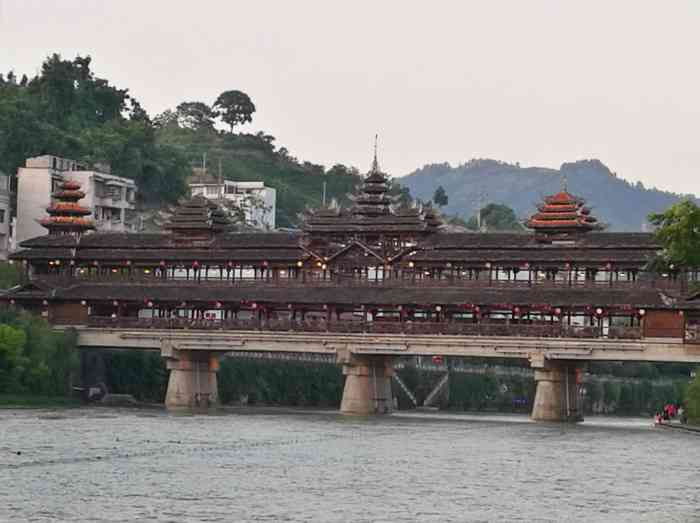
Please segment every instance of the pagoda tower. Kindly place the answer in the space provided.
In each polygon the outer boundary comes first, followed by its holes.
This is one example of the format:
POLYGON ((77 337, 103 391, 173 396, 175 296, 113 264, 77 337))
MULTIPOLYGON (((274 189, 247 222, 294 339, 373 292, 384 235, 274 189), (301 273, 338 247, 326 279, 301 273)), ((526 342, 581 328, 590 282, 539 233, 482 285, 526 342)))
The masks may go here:
POLYGON ((57 191, 51 195, 54 201, 47 209, 49 216, 40 221, 41 225, 48 229, 50 235, 72 235, 79 236, 88 231, 95 229, 95 225, 92 219, 86 217, 92 213, 89 209, 79 204, 78 201, 85 197, 85 193, 81 189, 81 184, 75 181, 67 180, 60 184, 57 191))
POLYGON ((182 201, 175 211, 169 222, 163 227, 171 232, 177 241, 196 242, 200 241, 207 242, 213 239, 216 234, 228 231, 231 225, 225 213, 218 205, 202 196, 198 195, 186 200, 182 201))
POLYGON ((564 186, 560 192, 544 198, 544 202, 538 205, 538 212, 531 216, 525 225, 537 234, 563 236, 603 229, 604 227, 591 213, 590 208, 586 207, 584 200, 569 193, 564 186))
POLYGON ((389 194, 390 184, 388 176, 380 170, 377 157, 377 147, 375 138, 375 146, 373 162, 370 170, 360 186, 358 192, 350 197, 354 204, 351 209, 352 214, 359 216, 373 218, 371 217, 386 216, 392 214, 392 209, 391 207, 396 199, 389 194))

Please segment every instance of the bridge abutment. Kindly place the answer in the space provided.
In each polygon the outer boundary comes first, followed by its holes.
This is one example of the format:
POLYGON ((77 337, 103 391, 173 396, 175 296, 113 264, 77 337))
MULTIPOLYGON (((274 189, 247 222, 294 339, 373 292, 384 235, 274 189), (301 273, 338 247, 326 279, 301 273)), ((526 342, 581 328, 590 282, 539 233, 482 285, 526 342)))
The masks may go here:
POLYGON ((164 346, 161 353, 166 359, 166 366, 169 371, 169 378, 165 401, 166 408, 171 411, 191 411, 206 410, 217 407, 219 403, 217 376, 220 353, 213 351, 191 351, 175 350, 164 346))
POLYGON ((580 389, 577 369, 580 364, 569 362, 555 362, 543 360, 539 362, 533 362, 536 392, 530 419, 537 421, 562 422, 578 422, 583 421, 582 403, 580 397, 580 389))
POLYGON ((341 414, 354 415, 386 414, 392 412, 393 402, 391 388, 391 377, 393 373, 391 356, 365 356, 351 355, 343 363, 343 372, 346 377, 340 410, 341 414))

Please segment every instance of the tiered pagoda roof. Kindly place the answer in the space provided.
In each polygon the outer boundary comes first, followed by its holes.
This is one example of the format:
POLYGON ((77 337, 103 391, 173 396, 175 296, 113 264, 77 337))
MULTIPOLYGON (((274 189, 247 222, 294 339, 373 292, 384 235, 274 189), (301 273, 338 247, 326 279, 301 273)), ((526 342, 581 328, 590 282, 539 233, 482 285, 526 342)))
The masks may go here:
POLYGON ((209 236, 215 233, 226 231, 231 225, 224 211, 216 204, 199 195, 180 203, 170 220, 164 227, 173 233, 180 236, 198 236, 203 234, 209 236))
POLYGON ((95 225, 93 221, 85 216, 91 215, 91 211, 77 202, 86 196, 81 189, 80 183, 68 180, 61 183, 58 190, 52 196, 54 202, 46 209, 49 216, 40 221, 41 225, 48 229, 50 235, 61 235, 66 234, 79 235, 89 230, 95 229, 95 225))
POLYGON ((370 171, 363 181, 358 192, 350 197, 355 202, 351 210, 353 215, 370 217, 379 216, 385 216, 391 214, 391 205, 395 202, 395 198, 389 195, 390 184, 388 176, 379 169, 376 153, 370 171))
POLYGON ((584 200, 573 195, 564 188, 559 192, 544 198, 544 202, 538 205, 538 211, 526 222, 526 226, 537 233, 552 234, 564 234, 585 232, 603 229, 603 225, 592 215, 584 200))
POLYGON ((380 234, 392 235, 403 234, 422 236, 439 228, 443 224, 436 212, 427 206, 425 210, 417 208, 404 207, 396 209, 396 198, 389 194, 391 183, 388 175, 380 170, 375 149, 372 166, 354 195, 350 196, 354 204, 348 209, 326 207, 307 211, 303 228, 305 232, 311 233, 361 236, 365 234, 373 235, 380 234))

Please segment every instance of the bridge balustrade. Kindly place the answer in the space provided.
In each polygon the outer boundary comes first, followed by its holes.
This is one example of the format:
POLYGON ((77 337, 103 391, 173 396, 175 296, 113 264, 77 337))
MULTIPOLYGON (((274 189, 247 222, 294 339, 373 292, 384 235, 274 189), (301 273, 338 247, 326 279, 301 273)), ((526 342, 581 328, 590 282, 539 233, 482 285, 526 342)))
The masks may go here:
POLYGON ((530 288, 534 287, 590 289, 610 287, 615 288, 648 288, 676 290, 682 289, 687 285, 683 279, 653 278, 644 278, 633 281, 629 280, 589 280, 579 281, 557 280, 499 280, 484 278, 479 279, 445 278, 417 278, 403 277, 378 280, 340 276, 336 275, 329 279, 279 278, 238 278, 234 279, 206 278, 162 278, 155 275, 127 275, 107 273, 99 275, 77 274, 72 276, 49 274, 36 275, 34 279, 53 285, 66 286, 74 284, 78 281, 88 281, 97 283, 152 284, 177 286, 188 283, 204 286, 219 287, 223 286, 244 287, 269 286, 276 287, 343 287, 454 287, 477 288, 530 288))
MULTIPOLYGON (((642 332, 640 327, 610 327, 605 335, 599 327, 589 326, 571 326, 558 323, 541 324, 449 322, 415 322, 411 321, 399 322, 376 321, 372 322, 352 321, 295 320, 281 319, 264 320, 163 318, 101 317, 92 317, 88 318, 88 326, 97 328, 146 329, 233 330, 283 332, 326 332, 356 334, 362 333, 375 334, 432 335, 495 336, 511 337, 515 336, 551 338, 587 338, 642 339, 642 332)), ((686 330, 686 338, 700 344, 700 332, 696 329, 691 334, 686 330)))

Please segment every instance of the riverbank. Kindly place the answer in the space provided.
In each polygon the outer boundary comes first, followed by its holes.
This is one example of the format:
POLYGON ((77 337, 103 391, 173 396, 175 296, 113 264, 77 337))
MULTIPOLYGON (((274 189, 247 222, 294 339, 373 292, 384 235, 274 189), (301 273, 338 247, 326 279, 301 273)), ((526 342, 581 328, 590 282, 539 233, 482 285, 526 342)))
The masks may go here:
POLYGON ((700 425, 694 424, 682 424, 679 422, 665 422, 658 425, 663 428, 676 430, 680 430, 688 432, 692 432, 700 434, 700 425))
POLYGON ((83 404, 79 399, 70 397, 52 396, 43 396, 12 394, 0 394, 0 409, 4 409, 61 408, 74 408, 79 407, 83 404))

